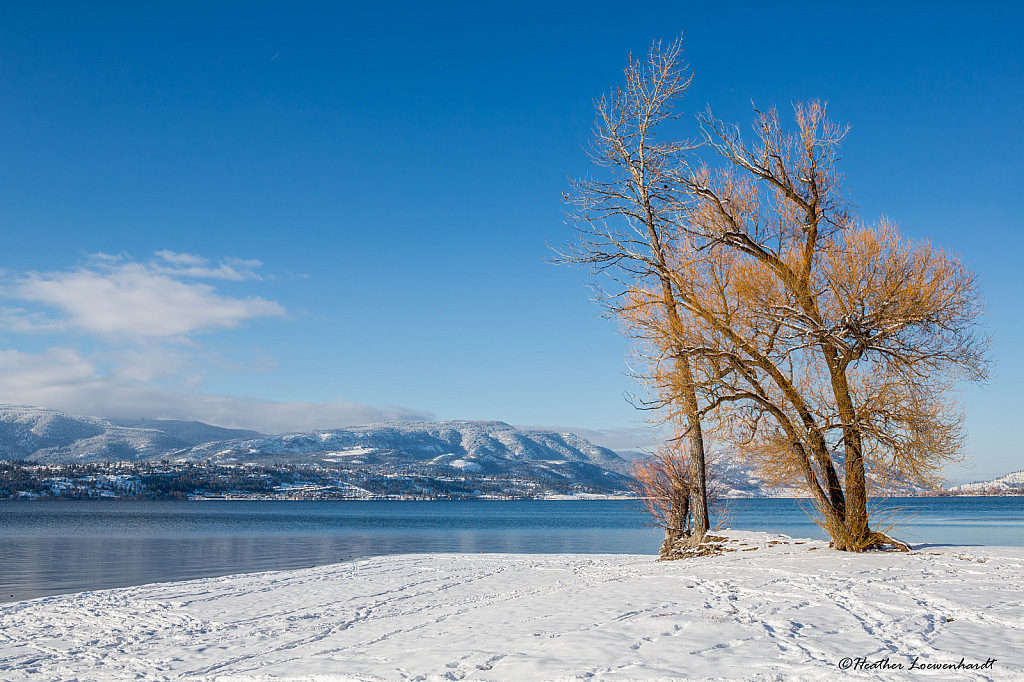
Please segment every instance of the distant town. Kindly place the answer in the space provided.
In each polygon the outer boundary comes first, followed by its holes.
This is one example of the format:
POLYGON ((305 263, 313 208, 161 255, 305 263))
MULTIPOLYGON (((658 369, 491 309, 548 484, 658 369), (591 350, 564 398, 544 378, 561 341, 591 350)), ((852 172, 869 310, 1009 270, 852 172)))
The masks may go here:
POLYGON ((507 476, 476 476, 465 474, 459 477, 427 476, 394 471, 387 472, 308 465, 215 464, 210 462, 104 462, 45 464, 28 461, 0 461, 0 499, 64 499, 187 500, 230 499, 255 500, 404 500, 528 499, 567 495, 621 495, 626 492, 577 483, 507 476))
MULTIPOLYGON (((619 497, 632 494, 626 490, 605 488, 576 482, 508 475, 488 475, 432 476, 400 471, 290 464, 268 465, 252 463, 230 464, 208 462, 99 462, 48 464, 20 460, 0 462, 0 499, 36 499, 207 500, 459 500, 484 499, 537 499, 568 496, 619 497)), ((966 496, 1023 495, 1024 488, 973 484, 952 489, 904 494, 898 496, 966 496)), ((726 493, 724 497, 747 497, 752 495, 726 493)))

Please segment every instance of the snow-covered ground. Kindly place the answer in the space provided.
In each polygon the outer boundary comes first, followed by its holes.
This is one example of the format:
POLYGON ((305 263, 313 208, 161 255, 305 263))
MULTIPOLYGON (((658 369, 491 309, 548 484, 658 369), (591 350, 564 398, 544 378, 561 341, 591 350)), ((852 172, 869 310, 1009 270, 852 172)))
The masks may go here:
POLYGON ((636 555, 496 555, 436 554, 388 556, 295 571, 262 573, 52 597, 0 606, 0 679, 9 680, 202 680, 639 680, 1024 679, 1024 548, 931 546, 911 552, 854 555, 832 551, 825 544, 757 533, 730 532, 732 553, 664 564, 636 555), (908 670, 915 657, 918 664, 987 664, 984 670, 908 670))

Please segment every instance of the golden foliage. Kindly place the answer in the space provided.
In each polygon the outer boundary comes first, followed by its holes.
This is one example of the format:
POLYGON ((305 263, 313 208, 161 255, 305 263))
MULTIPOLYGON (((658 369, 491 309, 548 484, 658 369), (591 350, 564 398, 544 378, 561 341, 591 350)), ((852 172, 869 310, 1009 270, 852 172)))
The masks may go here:
POLYGON ((931 487, 941 482, 941 467, 962 457, 963 414, 951 396, 958 382, 985 379, 987 340, 976 332, 983 306, 974 275, 943 249, 904 239, 887 219, 873 226, 856 225, 840 194, 834 166, 844 130, 824 119, 824 104, 796 107, 798 134, 782 135, 774 110, 758 116, 759 144, 748 150, 734 133, 707 116, 710 142, 732 165, 715 173, 701 165, 687 179, 692 199, 668 257, 679 314, 670 319, 659 305, 660 290, 630 287, 621 314, 647 364, 646 377, 666 399, 671 416, 682 385, 670 359, 681 350, 691 360, 693 388, 704 406, 700 416, 709 432, 729 443, 772 484, 802 482, 821 510, 836 546, 853 549, 872 545, 867 500, 872 491, 903 481, 931 487))
MULTIPOLYGON (((825 103, 817 101, 794 106, 795 130, 784 131, 775 108, 755 112, 753 144, 745 143, 738 129, 706 113, 699 116, 705 148, 718 155, 718 165, 690 162, 693 142, 654 141, 654 126, 676 116, 674 104, 689 84, 678 41, 663 51, 657 43, 645 62, 629 60, 626 89, 600 101, 592 149, 594 162, 610 170, 611 180, 579 179, 570 198, 582 243, 564 259, 609 275, 615 291, 598 290, 609 313, 635 341, 640 377, 656 397, 643 407, 660 410, 663 421, 678 425, 689 439, 690 462, 703 464, 703 431, 753 463, 770 484, 802 484, 820 510, 835 547, 856 550, 877 544, 880 534, 870 529, 869 494, 896 482, 938 485, 943 465, 963 457, 963 413, 954 396, 960 382, 986 379, 988 339, 977 331, 983 304, 974 275, 951 254, 925 241, 909 241, 886 218, 871 226, 858 223, 842 190, 840 147, 848 129, 827 119, 825 103)), ((660 455, 637 468, 637 480, 660 485, 683 455, 660 455)), ((691 466, 691 485, 705 485, 691 466)))

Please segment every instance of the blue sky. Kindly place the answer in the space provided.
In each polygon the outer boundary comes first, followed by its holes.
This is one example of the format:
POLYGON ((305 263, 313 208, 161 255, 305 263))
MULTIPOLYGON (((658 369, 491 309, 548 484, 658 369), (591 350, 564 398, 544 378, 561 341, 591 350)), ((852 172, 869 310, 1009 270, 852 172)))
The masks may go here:
POLYGON ((619 449, 634 445, 643 419, 625 400, 628 344, 591 301, 584 272, 548 264, 551 246, 571 240, 560 198, 571 177, 590 170, 583 150, 593 118, 592 100, 619 83, 628 54, 683 33, 694 78, 677 132, 693 135, 691 114, 710 104, 718 117, 748 126, 751 100, 760 107, 824 98, 833 118, 853 125, 843 149, 847 187, 866 220, 888 215, 910 236, 928 238, 958 253, 982 276, 997 364, 993 383, 965 391, 975 469, 950 471, 954 478, 982 478, 1022 467, 1016 427, 1024 365, 1019 357, 1022 312, 1020 182, 1024 174, 1022 9, 1011 4, 769 4, 647 3, 635 11, 619 3, 463 4, 213 3, 39 3, 9 3, 0 9, 0 206, 6 242, 0 253, 0 399, 104 416, 191 418, 270 431, 335 426, 394 418, 493 419, 519 424, 571 427, 619 449))

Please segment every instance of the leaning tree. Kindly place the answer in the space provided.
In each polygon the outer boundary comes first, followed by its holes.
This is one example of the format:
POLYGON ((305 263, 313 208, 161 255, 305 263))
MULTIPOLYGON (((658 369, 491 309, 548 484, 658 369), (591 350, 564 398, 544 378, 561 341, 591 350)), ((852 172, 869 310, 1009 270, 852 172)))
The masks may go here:
POLYGON ((886 220, 870 226, 857 222, 841 192, 839 145, 847 131, 826 119, 824 104, 796 105, 796 131, 783 133, 775 110, 757 114, 755 145, 746 145, 735 127, 724 125, 709 114, 700 117, 706 143, 723 161, 715 170, 704 164, 686 171, 688 202, 673 245, 681 245, 667 259, 682 324, 664 317, 656 306, 643 308, 648 327, 663 327, 663 348, 679 348, 699 370, 680 380, 667 371, 665 381, 695 392, 704 406, 696 416, 711 419, 716 435, 730 441, 778 480, 800 479, 817 504, 834 547, 851 551, 894 541, 871 529, 868 502, 871 483, 905 477, 920 483, 934 483, 944 464, 959 457, 963 441, 963 415, 952 396, 958 382, 986 379, 988 341, 978 330, 983 305, 974 275, 951 254, 926 242, 909 242, 886 220))
MULTIPOLYGON (((664 47, 655 41, 645 60, 628 59, 625 88, 596 101, 597 117, 591 141, 590 156, 599 172, 574 180, 574 192, 565 197, 579 240, 560 255, 559 262, 591 266, 595 275, 608 275, 609 286, 595 280, 600 301, 612 317, 624 323, 625 333, 633 335, 641 330, 631 323, 631 292, 650 286, 657 290, 657 304, 662 314, 676 326, 682 326, 685 315, 672 275, 669 254, 683 247, 673 242, 681 232, 677 223, 687 196, 685 153, 694 146, 690 142, 655 138, 665 123, 679 117, 677 105, 692 80, 682 59, 682 38, 664 47)), ((696 394, 692 387, 690 359, 682 346, 670 344, 665 353, 676 377, 675 391, 645 404, 646 409, 670 408, 674 422, 683 425, 681 437, 687 441, 685 456, 676 445, 669 446, 675 457, 684 456, 689 460, 688 488, 679 492, 688 495, 687 511, 693 516, 692 542, 700 542, 709 527, 704 440, 696 394)), ((686 526, 685 519, 670 521, 666 532, 671 536, 673 527, 686 526)))

